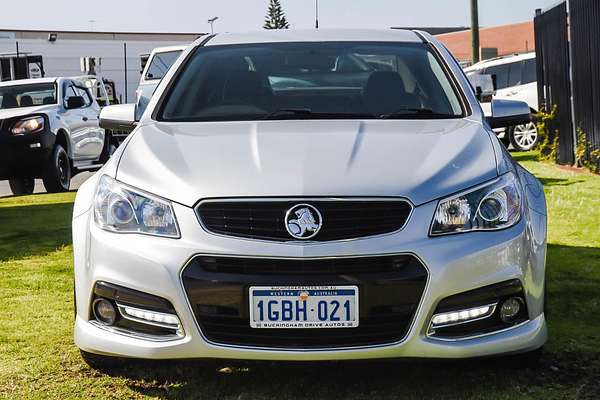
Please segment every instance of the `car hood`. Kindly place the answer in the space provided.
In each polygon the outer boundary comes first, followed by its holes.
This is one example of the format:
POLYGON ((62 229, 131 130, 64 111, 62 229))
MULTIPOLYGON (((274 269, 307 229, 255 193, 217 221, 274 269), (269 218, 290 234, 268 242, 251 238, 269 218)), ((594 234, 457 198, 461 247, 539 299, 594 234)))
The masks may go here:
POLYGON ((46 112, 56 107, 56 105, 41 105, 39 106, 26 107, 18 108, 4 109, 0 109, 0 120, 2 120, 20 116, 26 116, 32 114, 46 112))
POLYGON ((156 122, 139 127, 122 155, 117 172, 117 180, 191 207, 203 198, 284 196, 289 197, 330 196, 402 196, 419 205, 497 177, 496 160, 490 138, 480 123, 462 119, 453 120, 413 121, 386 120, 278 121, 210 123, 172 123, 156 122))

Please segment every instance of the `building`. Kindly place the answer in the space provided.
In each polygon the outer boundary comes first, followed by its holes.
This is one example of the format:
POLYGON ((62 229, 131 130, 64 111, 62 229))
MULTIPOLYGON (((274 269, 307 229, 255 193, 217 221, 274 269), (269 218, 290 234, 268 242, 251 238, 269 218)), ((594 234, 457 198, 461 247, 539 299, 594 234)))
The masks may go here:
MULTIPOLYGON (((485 28, 480 28, 480 46, 483 58, 488 58, 518 53, 530 52, 535 50, 535 38, 533 21, 485 28)), ((454 55, 460 62, 470 62, 472 57, 471 52, 471 33, 469 28, 461 31, 439 34, 436 36, 454 55)))
POLYGON ((34 60, 42 59, 43 67, 30 64, 28 72, 37 74, 42 73, 47 77, 56 76, 71 76, 82 75, 82 58, 90 57, 95 59, 97 72, 115 83, 117 97, 123 102, 133 102, 140 75, 140 55, 149 53, 154 47, 189 44, 204 33, 163 33, 117 32, 64 31, 0 29, 0 75, 3 80, 19 78, 14 72, 16 64, 26 63, 25 59, 34 60))

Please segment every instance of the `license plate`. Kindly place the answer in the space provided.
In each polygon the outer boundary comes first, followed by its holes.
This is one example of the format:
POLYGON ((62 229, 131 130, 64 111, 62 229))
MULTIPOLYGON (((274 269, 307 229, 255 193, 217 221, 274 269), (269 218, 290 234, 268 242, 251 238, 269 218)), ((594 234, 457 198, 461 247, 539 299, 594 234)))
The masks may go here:
POLYGON ((250 321, 250 327, 255 328, 350 328, 359 327, 358 298, 358 286, 312 286, 300 287, 292 286, 290 287, 250 287, 249 291, 250 321))

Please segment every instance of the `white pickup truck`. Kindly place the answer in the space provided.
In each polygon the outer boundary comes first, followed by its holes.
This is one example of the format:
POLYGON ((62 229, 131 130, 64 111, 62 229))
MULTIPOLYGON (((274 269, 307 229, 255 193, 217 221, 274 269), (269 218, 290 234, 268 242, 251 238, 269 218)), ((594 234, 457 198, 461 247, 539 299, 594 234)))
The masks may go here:
POLYGON ((9 180, 11 190, 16 195, 33 193, 35 178, 41 178, 48 192, 68 191, 72 176, 82 171, 99 169, 115 150, 104 130, 99 127, 99 116, 101 108, 88 86, 82 79, 61 77, 19 80, 0 83, 0 180, 9 180))

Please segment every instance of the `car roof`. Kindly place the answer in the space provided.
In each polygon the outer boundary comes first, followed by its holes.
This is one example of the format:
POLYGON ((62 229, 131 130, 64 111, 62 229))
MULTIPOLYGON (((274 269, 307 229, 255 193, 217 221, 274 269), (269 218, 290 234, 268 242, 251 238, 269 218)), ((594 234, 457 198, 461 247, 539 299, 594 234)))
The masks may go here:
POLYGON ((0 82, 0 87, 35 84, 46 83, 52 83, 56 82, 59 78, 53 77, 49 77, 51 78, 45 78, 25 79, 15 80, 0 82))
MULTIPOLYGON (((236 44, 248 44, 282 42, 321 42, 326 41, 335 42, 348 41, 371 42, 401 42, 422 43, 423 41, 417 33, 409 30, 390 29, 384 30, 353 30, 341 29, 331 30, 327 29, 299 30, 288 30, 266 30, 242 33, 229 33, 217 34, 204 45, 209 46, 236 44)), ((201 37, 194 44, 199 44, 203 42, 206 37, 201 37)))
POLYGON ((465 68, 465 71, 468 72, 476 70, 479 70, 483 68, 506 64, 535 58, 537 53, 533 52, 528 52, 530 53, 515 54, 513 55, 494 58, 487 60, 482 61, 467 68, 465 68))

